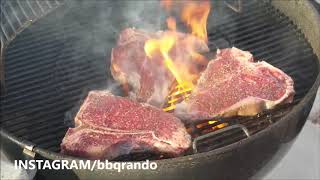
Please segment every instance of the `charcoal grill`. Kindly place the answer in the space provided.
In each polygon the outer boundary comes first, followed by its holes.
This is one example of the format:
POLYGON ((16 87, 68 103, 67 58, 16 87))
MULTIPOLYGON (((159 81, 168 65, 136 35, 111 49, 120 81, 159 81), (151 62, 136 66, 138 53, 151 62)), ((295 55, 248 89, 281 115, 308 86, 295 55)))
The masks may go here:
MULTIPOLYGON (((124 170, 120 173, 112 170, 64 170, 56 171, 42 170, 38 172, 36 177, 47 179, 55 179, 62 177, 88 179, 98 178, 121 179, 163 179, 164 177, 174 179, 247 179, 257 174, 267 172, 288 149, 301 129, 311 108, 320 80, 319 72, 320 44, 320 19, 312 1, 247 1, 235 0, 235 6, 232 2, 213 1, 214 14, 209 17, 209 46, 212 51, 222 48, 235 46, 253 53, 255 59, 262 59, 281 69, 294 79, 296 93, 294 102, 260 114, 254 117, 216 118, 217 122, 199 127, 196 126, 208 120, 204 120, 196 124, 186 124, 193 137, 193 148, 183 157, 162 159, 162 156, 146 153, 119 157, 114 161, 137 161, 147 159, 151 159, 158 163, 158 169, 153 171, 137 170, 124 170), (227 127, 214 131, 208 130, 222 123, 228 123, 227 127), (229 3, 235 7, 231 9, 229 3), (237 9, 237 4, 242 7, 237 9)), ((69 125, 66 121, 72 110, 90 89, 99 89, 113 85, 115 93, 118 88, 111 79, 108 69, 111 49, 115 44, 118 31, 126 27, 136 25, 140 22, 126 22, 124 5, 125 1, 83 1, 76 3, 58 0, 52 1, 29 0, 19 1, 10 0, 1 2, 1 57, 0 61, 1 85, 1 145, 10 159, 66 159, 71 160, 76 158, 59 154, 59 145, 69 125)), ((141 14, 158 12, 153 10, 149 12, 145 10, 141 14)))

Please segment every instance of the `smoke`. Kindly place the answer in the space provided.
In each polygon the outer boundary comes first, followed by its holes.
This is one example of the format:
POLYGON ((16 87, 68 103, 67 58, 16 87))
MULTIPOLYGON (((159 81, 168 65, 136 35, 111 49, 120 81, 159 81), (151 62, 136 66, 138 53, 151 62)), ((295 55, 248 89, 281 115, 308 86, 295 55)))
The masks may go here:
POLYGON ((57 75, 69 80, 64 86, 68 86, 69 84, 74 82, 76 84, 83 80, 79 77, 91 77, 89 82, 82 88, 81 92, 80 100, 76 103, 72 109, 65 114, 65 124, 69 126, 73 126, 73 120, 81 105, 90 90, 97 89, 105 89, 110 91, 116 95, 123 95, 122 89, 119 83, 113 79, 110 69, 110 64, 112 48, 116 46, 119 34, 123 29, 133 27, 150 31, 157 31, 165 27, 165 14, 160 5, 159 0, 142 0, 138 1, 124 0, 119 1, 101 0, 88 1, 68 0, 63 6, 63 10, 55 15, 59 22, 59 27, 63 27, 63 37, 58 37, 64 40, 63 46, 61 54, 61 58, 66 60, 57 63, 58 70, 57 75))
POLYGON ((165 14, 160 5, 159 0, 149 0, 147 1, 143 0, 133 1, 129 0, 113 1, 105 0, 85 1, 73 0, 65 2, 65 9, 62 14, 58 14, 66 30, 70 27, 75 30, 71 33, 66 33, 65 40, 69 42, 67 43, 74 42, 66 48, 73 48, 86 53, 88 57, 87 60, 93 68, 95 68, 97 73, 104 73, 107 78, 111 78, 110 69, 111 50, 116 44, 119 34, 123 29, 133 27, 150 31, 157 31, 164 27, 165 18, 165 14))
MULTIPOLYGON (((158 0, 138 1, 125 0, 117 1, 102 0, 88 1, 83 1, 74 0, 70 1, 66 1, 64 7, 65 9, 62 14, 57 14, 66 31, 64 39, 68 44, 64 53, 65 54, 69 53, 68 49, 74 50, 75 57, 73 58, 77 61, 84 61, 90 67, 82 67, 94 69, 98 76, 104 76, 107 80, 104 82, 112 82, 112 77, 110 71, 111 52, 113 47, 115 47, 119 34, 123 29, 133 27, 150 31, 156 31, 161 29, 161 22, 164 22, 165 13, 161 9, 160 4, 158 0), (77 56, 84 53, 85 57, 81 59, 77 56), (66 32, 71 30, 72 28, 72 32, 66 32)), ((81 66, 78 72, 81 72, 81 66)))
MULTIPOLYGON (((63 71, 68 71, 69 66, 75 70, 71 73, 65 74, 70 79, 74 79, 74 83, 78 81, 79 77, 84 76, 88 76, 88 74, 82 74, 83 70, 88 70, 93 80, 103 78, 103 80, 99 80, 100 84, 98 84, 94 81, 88 83, 88 87, 83 89, 83 98, 85 98, 88 91, 92 89, 108 89, 114 94, 121 95, 121 88, 118 82, 114 80, 111 74, 110 67, 111 53, 116 44, 120 32, 125 29, 133 27, 151 32, 154 32, 166 29, 166 20, 167 14, 162 7, 159 0, 129 0, 113 1, 105 0, 86 1, 73 0, 65 2, 65 9, 62 14, 58 14, 66 31, 70 31, 70 26, 73 31, 65 33, 65 40, 68 44, 63 53, 70 54, 70 49, 74 50, 72 59, 78 63, 69 63, 67 67, 62 61, 63 71)), ((160 76, 155 80, 161 82, 156 85, 155 90, 150 99, 150 103, 156 104, 160 104, 164 101, 163 98, 167 93, 171 83, 167 82, 164 76, 160 76)), ((177 53, 182 55, 177 59, 187 66, 190 58, 187 52, 183 53, 183 49, 177 49, 177 53)), ((134 72, 134 67, 127 63, 127 69, 132 69, 134 72)), ((185 47, 190 46, 187 40, 183 46, 185 47)), ((136 53, 136 49, 132 49, 127 52, 136 53)), ((186 31, 178 25, 178 30, 186 31)), ((139 77, 134 75, 132 79, 139 79, 139 77)), ((156 74, 166 74, 159 72, 153 72, 156 74)), ((212 11, 215 12, 215 4, 212 11)), ((161 72, 161 68, 155 68, 161 72)), ((209 22, 211 22, 210 17, 209 15, 209 22)), ((195 47, 188 47, 189 48, 193 49, 195 47)), ((77 109, 80 105, 76 105, 77 109)), ((219 22, 214 20, 213 22, 219 22)))
POLYGON ((139 1, 122 1, 123 5, 122 6, 124 17, 124 21, 126 26, 129 27, 135 27, 139 29, 143 29, 149 31, 157 31, 161 29, 163 25, 165 14, 162 9, 158 0, 150 0, 146 1, 143 0, 139 1))

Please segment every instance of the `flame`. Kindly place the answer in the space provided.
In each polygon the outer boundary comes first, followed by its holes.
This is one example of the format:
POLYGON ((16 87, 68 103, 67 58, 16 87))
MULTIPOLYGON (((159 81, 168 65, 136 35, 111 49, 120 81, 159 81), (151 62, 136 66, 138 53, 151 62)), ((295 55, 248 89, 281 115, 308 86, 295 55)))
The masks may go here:
POLYGON ((202 2, 190 2, 186 4, 183 8, 181 13, 181 17, 182 21, 188 25, 191 29, 192 30, 192 34, 206 41, 207 43, 207 28, 206 28, 208 16, 210 11, 210 2, 208 1, 204 1, 202 2))
POLYGON ((184 98, 182 100, 188 97, 188 94, 192 91, 193 87, 192 81, 196 78, 188 70, 189 66, 183 63, 179 63, 178 59, 174 60, 172 59, 169 54, 170 51, 177 42, 177 36, 178 36, 176 32, 169 32, 171 33, 166 33, 158 39, 150 39, 145 42, 144 49, 146 54, 149 59, 152 59, 159 51, 163 59, 163 62, 165 66, 171 73, 175 78, 178 84, 176 87, 176 91, 169 95, 167 103, 171 106, 163 109, 165 111, 169 111, 175 109, 175 104, 180 100, 178 99, 184 98), (174 63, 177 62, 178 64, 174 63))
MULTIPOLYGON (((203 0, 201 1, 182 1, 178 3, 181 5, 180 19, 191 29, 191 33, 207 42, 208 38, 207 37, 207 21, 210 11, 211 5, 209 1, 207 0, 203 0)), ((172 11, 174 4, 175 3, 171 0, 161 0, 161 3, 164 8, 168 11, 172 11)))
MULTIPOLYGON (((187 99, 190 95, 193 89, 195 81, 199 75, 199 68, 195 65, 190 66, 190 62, 185 63, 183 60, 177 58, 172 60, 169 54, 169 52, 177 41, 177 33, 175 33, 177 29, 176 21, 174 17, 171 16, 167 18, 167 26, 169 30, 173 31, 172 35, 167 35, 158 39, 152 39, 146 42, 145 47, 145 52, 150 59, 156 51, 160 52, 164 60, 165 65, 176 79, 177 83, 178 83, 167 98, 167 105, 169 105, 162 110, 166 111, 170 111, 175 109, 177 103, 187 99)), ((207 21, 210 10, 210 5, 209 1, 202 1, 198 2, 192 1, 183 1, 161 0, 161 5, 169 12, 175 10, 172 6, 179 4, 181 12, 179 12, 181 20, 191 29, 191 34, 207 42, 207 21)), ((192 61, 199 65, 206 65, 208 61, 205 57, 195 51, 194 45, 196 44, 194 37, 190 36, 190 37, 185 39, 184 42, 180 42, 179 46, 183 46, 187 51, 182 54, 188 54, 191 58, 192 61)))
POLYGON ((182 89, 188 88, 192 88, 193 86, 192 82, 189 82, 190 77, 193 77, 190 75, 191 76, 186 76, 185 75, 183 79, 182 76, 187 70, 187 66, 183 64, 179 64, 179 70, 176 66, 176 65, 170 56, 169 53, 175 44, 177 40, 177 36, 176 33, 167 33, 160 38, 158 39, 150 39, 145 42, 144 49, 146 54, 150 59, 158 52, 160 52, 162 56, 164 64, 169 70, 175 78, 179 85, 182 89))
MULTIPOLYGON (((150 39, 145 42, 144 50, 148 58, 151 59, 159 53, 161 54, 164 64, 175 78, 177 83, 167 98, 167 105, 162 111, 171 111, 175 109, 178 102, 188 99, 194 87, 193 81, 198 78, 199 72, 194 66, 196 72, 190 72, 190 64, 187 64, 175 57, 177 59, 172 59, 170 55, 170 50, 172 50, 178 41, 178 37, 176 21, 174 17, 171 16, 166 19, 168 29, 173 32, 168 33, 164 33, 164 35, 157 39, 150 39)), ((211 6, 209 1, 189 1, 187 2, 182 2, 182 9, 180 13, 180 18, 191 30, 191 34, 207 42, 207 21, 211 6)), ((195 44, 194 39, 190 35, 190 38, 186 38, 184 42, 180 42, 179 46, 186 48, 186 53, 191 56, 192 61, 196 61, 200 65, 206 65, 208 61, 205 57, 195 51, 193 45, 195 44)), ((172 0, 161 0, 161 4, 167 11, 171 11, 174 5, 172 0)), ((216 123, 216 120, 210 120, 210 121, 197 125, 196 128, 201 128, 216 123)), ((223 128, 229 124, 226 123, 222 123, 210 128, 210 131, 223 128)))
POLYGON ((186 100, 191 94, 192 88, 193 90, 193 85, 191 84, 186 84, 180 85, 178 84, 175 88, 173 92, 167 97, 167 104, 169 105, 162 109, 164 110, 162 111, 169 112, 175 109, 177 103, 183 101, 181 100, 186 100))
POLYGON ((176 20, 173 16, 167 17, 167 28, 172 31, 169 33, 165 33, 160 38, 147 40, 145 43, 144 49, 147 56, 150 60, 160 53, 165 66, 171 73, 175 77, 177 84, 170 94, 167 98, 167 105, 169 105, 162 110, 166 111, 170 111, 175 109, 177 103, 188 98, 189 97, 194 86, 195 81, 199 76, 199 70, 197 65, 206 65, 207 61, 205 57, 195 51, 194 47, 196 43, 194 35, 195 36, 207 42, 207 31, 206 27, 207 23, 207 19, 210 11, 210 5, 209 1, 202 1, 198 2, 192 1, 183 1, 161 0, 161 5, 169 12, 175 10, 174 6, 177 4, 181 5, 179 15, 182 21, 190 28, 192 36, 178 41, 178 36, 176 20), (178 42, 177 47, 183 47, 179 55, 170 56, 170 52, 178 42), (190 56, 194 64, 192 65, 184 59, 185 55, 190 56), (172 59, 173 56, 176 59, 172 59))
POLYGON ((169 30, 176 31, 176 21, 173 17, 169 17, 168 19, 167 17, 167 26, 169 30))
POLYGON ((167 35, 169 34, 165 35, 162 38, 158 39, 149 39, 145 44, 144 49, 146 53, 146 55, 150 58, 152 58, 154 54, 159 50, 163 58, 165 66, 168 68, 175 78, 178 83, 182 85, 183 81, 179 73, 179 72, 170 56, 169 57, 169 52, 172 48, 176 41, 176 37, 173 35, 167 35))
POLYGON ((173 4, 173 1, 171 0, 161 0, 161 4, 164 8, 165 9, 169 11, 169 9, 170 11, 173 4))

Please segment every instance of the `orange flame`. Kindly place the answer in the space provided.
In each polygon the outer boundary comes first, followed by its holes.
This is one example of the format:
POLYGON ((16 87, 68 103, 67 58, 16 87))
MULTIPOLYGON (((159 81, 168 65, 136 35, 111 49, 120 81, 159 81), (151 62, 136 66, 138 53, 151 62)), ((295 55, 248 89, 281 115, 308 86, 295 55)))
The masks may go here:
POLYGON ((190 59, 197 64, 203 65, 207 63, 206 58, 195 51, 194 45, 196 44, 196 40, 195 36, 203 40, 207 43, 207 32, 206 28, 207 20, 210 10, 210 5, 209 1, 194 2, 188 1, 183 1, 161 0, 161 5, 168 11, 172 11, 176 10, 174 6, 177 4, 182 5, 180 8, 181 9, 180 16, 181 20, 191 29, 193 36, 189 36, 183 40, 178 41, 179 35, 177 31, 177 27, 175 18, 171 16, 167 19, 167 28, 172 31, 169 33, 164 33, 164 35, 157 39, 150 39, 145 42, 144 50, 149 59, 151 59, 160 53, 163 59, 163 63, 175 78, 178 84, 173 91, 168 97, 168 102, 169 107, 162 109, 165 111, 169 111, 175 109, 175 104, 183 99, 187 99, 193 89, 195 81, 198 77, 199 73, 195 64, 194 67, 191 62, 186 62, 185 56, 190 56, 190 59), (180 54, 173 55, 174 59, 170 56, 170 51, 176 45, 183 48, 178 50, 180 54))
POLYGON ((173 4, 173 1, 171 0, 161 0, 161 5, 165 8, 163 9, 170 10, 173 4))
POLYGON ((176 21, 173 17, 169 17, 168 19, 167 17, 167 25, 169 30, 176 31, 176 21))
POLYGON ((195 76, 189 72, 189 65, 182 63, 180 63, 178 59, 173 60, 170 56, 169 52, 173 47, 176 44, 178 36, 176 32, 169 32, 171 33, 166 33, 158 39, 150 39, 145 42, 144 49, 147 57, 151 59, 155 56, 160 53, 163 59, 164 64, 171 73, 175 78, 178 84, 174 92, 168 96, 168 102, 169 107, 166 107, 162 110, 167 111, 175 110, 175 105, 181 98, 186 99, 189 95, 193 88, 193 81, 195 78, 195 76))
MULTIPOLYGON (((182 9, 180 13, 180 17, 183 22, 191 29, 191 33, 207 42, 207 21, 211 6, 209 1, 207 0, 203 0, 201 1, 183 1, 179 2, 182 7, 182 9)), ((173 1, 171 0, 161 0, 162 5, 167 11, 171 11, 174 5, 173 1)))
POLYGON ((206 28, 208 16, 210 11, 210 2, 208 1, 204 1, 202 2, 190 2, 186 4, 183 8, 181 13, 181 17, 182 21, 186 23, 191 29, 192 30, 192 34, 206 41, 207 43, 207 28, 206 28))
POLYGON ((176 66, 171 58, 169 54, 169 52, 173 47, 176 41, 177 41, 176 36, 178 36, 174 33, 169 33, 171 34, 166 34, 161 37, 162 38, 156 39, 151 39, 147 40, 144 46, 144 49, 148 57, 151 58, 155 55, 156 52, 160 52, 163 58, 165 66, 166 66, 175 78, 178 83, 181 87, 190 86, 190 85, 186 79, 182 78, 182 73, 184 68, 181 68, 177 69, 176 66))
POLYGON ((169 52, 170 50, 173 46, 176 40, 176 37, 174 36, 166 35, 159 39, 149 39, 145 44, 144 49, 146 53, 146 55, 150 58, 159 50, 164 59, 164 63, 166 66, 174 76, 176 79, 178 83, 182 83, 182 80, 172 60, 169 55, 169 52))

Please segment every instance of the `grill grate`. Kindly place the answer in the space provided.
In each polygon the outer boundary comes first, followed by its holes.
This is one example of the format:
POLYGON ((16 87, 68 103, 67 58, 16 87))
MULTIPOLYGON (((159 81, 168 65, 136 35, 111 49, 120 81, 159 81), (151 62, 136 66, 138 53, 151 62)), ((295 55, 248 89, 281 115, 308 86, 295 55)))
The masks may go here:
POLYGON ((229 117, 227 118, 219 117, 207 119, 202 120, 196 123, 187 124, 187 129, 191 132, 194 143, 193 152, 203 152, 215 149, 236 142, 256 133, 264 129, 273 123, 279 120, 285 114, 289 112, 293 106, 299 102, 299 99, 295 99, 293 103, 289 104, 280 105, 274 109, 264 111, 255 116, 247 117, 240 116, 236 117, 229 117), (216 127, 222 124, 227 124, 227 126, 219 130, 223 131, 220 133, 215 133, 218 131, 216 127), (210 124, 206 123, 211 120, 215 120, 217 122, 210 124), (227 131, 222 130, 234 126, 237 128, 233 128, 227 131), (197 127, 198 125, 202 125, 201 127, 197 127), (201 141, 197 139, 200 137, 201 141), (207 138, 203 138, 204 135, 207 138), (209 135, 212 133, 214 135, 209 135), (241 125, 240 127, 237 125, 241 125))
MULTIPOLYGON (((120 20, 116 18, 115 22, 108 20, 111 28, 98 24, 95 20, 98 14, 92 13, 85 15, 80 13, 94 9, 94 11, 105 10, 107 6, 103 3, 100 7, 87 5, 85 7, 80 5, 70 8, 61 8, 41 19, 19 34, 5 50, 5 94, 1 94, 1 127, 16 136, 32 142, 39 147, 58 152, 61 141, 68 127, 65 121, 65 113, 74 107, 87 91, 95 87, 105 87, 115 82, 109 81, 110 72, 105 72, 110 63, 105 61, 106 57, 110 57, 111 48, 115 45, 116 34, 110 35, 112 24, 116 25, 120 20), (95 34, 108 34, 102 39, 95 34), (78 33, 88 36, 85 38, 79 38, 78 33)), ((316 57, 303 35, 289 19, 270 5, 256 1, 243 1, 242 13, 235 12, 230 9, 223 10, 222 19, 209 21, 215 23, 209 31, 209 47, 213 52, 217 48, 236 46, 241 49, 251 51, 257 59, 262 59, 281 69, 294 79, 296 92, 295 103, 302 99, 314 82, 318 71, 316 57)), ((257 117, 246 118, 240 117, 228 119, 219 119, 218 123, 242 124, 253 134, 263 129, 279 119, 293 107, 292 106, 276 110, 257 117)), ((246 136, 240 131, 235 129, 198 143, 198 147, 200 152, 218 148, 239 140, 246 136)), ((123 157, 117 160, 143 159, 152 155, 139 155, 123 157)), ((116 8, 113 8, 110 17, 118 17, 116 8)), ((201 131, 198 129, 193 132, 195 137, 201 135, 201 131)))
POLYGON ((31 0, 33 1, 27 0, 23 1, 17 0, 5 0, 0 4, 1 10, 1 33, 0 38, 2 44, 6 44, 10 42, 16 35, 16 34, 22 30, 22 28, 28 26, 32 21, 36 21, 64 3, 60 0, 45 0, 41 1, 37 0, 31 0))

